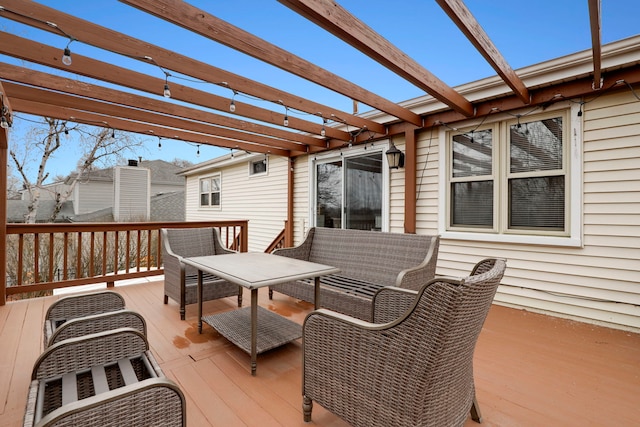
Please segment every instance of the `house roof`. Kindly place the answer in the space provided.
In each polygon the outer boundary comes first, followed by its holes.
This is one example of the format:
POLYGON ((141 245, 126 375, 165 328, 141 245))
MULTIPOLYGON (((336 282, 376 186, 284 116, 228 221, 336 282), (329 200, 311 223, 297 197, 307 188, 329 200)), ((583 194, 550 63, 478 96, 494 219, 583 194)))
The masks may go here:
MULTIPOLYGON (((31 201, 25 200, 7 200, 7 223, 23 223, 28 213, 28 207, 31 201)), ((52 215, 55 207, 55 201, 51 200, 40 200, 36 216, 36 223, 48 222, 52 215)), ((57 222, 67 222, 69 218, 74 216, 73 202, 69 201, 63 203, 62 208, 57 217, 57 222)))
MULTIPOLYGON (((150 169, 150 178, 152 184, 167 184, 184 185, 184 178, 178 175, 182 168, 172 163, 161 160, 145 160, 137 162, 137 167, 150 169)), ((114 178, 114 172, 115 168, 124 166, 116 166, 107 168, 92 170, 85 173, 82 178, 83 181, 99 181, 112 182, 114 178)), ((70 181, 76 177, 78 173, 74 172, 67 177, 66 182, 70 181)))

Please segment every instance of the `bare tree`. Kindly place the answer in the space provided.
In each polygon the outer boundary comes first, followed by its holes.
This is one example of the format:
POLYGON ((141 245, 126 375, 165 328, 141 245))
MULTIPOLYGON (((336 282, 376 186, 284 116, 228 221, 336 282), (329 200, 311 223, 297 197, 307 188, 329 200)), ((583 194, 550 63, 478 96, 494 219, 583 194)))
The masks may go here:
POLYGON ((135 147, 142 146, 142 141, 136 138, 131 134, 119 132, 116 137, 115 130, 108 128, 91 128, 51 118, 44 118, 45 127, 34 126, 26 133, 23 141, 12 144, 10 155, 17 172, 30 196, 30 201, 25 219, 25 223, 35 223, 38 209, 43 192, 50 191, 55 191, 51 198, 56 202, 49 221, 53 223, 59 214, 63 205, 73 193, 74 187, 85 177, 88 172, 97 167, 113 164, 127 151, 135 147), (73 139, 65 140, 65 144, 76 144, 80 149, 80 154, 76 169, 61 191, 56 190, 48 190, 45 183, 49 176, 47 169, 47 164, 51 157, 63 146, 62 137, 73 134, 73 139), (35 161, 39 165, 34 180, 29 178, 29 168, 35 161))

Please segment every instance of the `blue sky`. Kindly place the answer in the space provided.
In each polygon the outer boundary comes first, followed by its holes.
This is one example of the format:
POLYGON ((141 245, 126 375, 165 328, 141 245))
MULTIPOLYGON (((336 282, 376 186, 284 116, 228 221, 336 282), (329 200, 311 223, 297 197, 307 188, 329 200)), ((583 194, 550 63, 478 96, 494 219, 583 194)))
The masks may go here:
MULTIPOLYGON (((192 0, 191 4, 295 54, 388 99, 397 102, 425 95, 422 91, 274 0, 192 0)), ((341 0, 340 4, 390 41, 451 87, 496 75, 493 70, 433 0, 341 0)), ((126 34, 178 52, 246 77, 345 111, 351 111, 351 100, 214 42, 153 17, 115 0, 101 0, 82 2, 62 0, 48 0, 41 3, 126 34)), ((516 69, 591 48, 587 0, 466 0, 466 4, 510 65, 516 69)), ((607 43, 639 34, 640 0, 602 0, 602 42, 607 43)), ((196 163, 224 154, 227 150, 204 146, 200 147, 200 156, 196 157, 196 147, 177 141, 162 140, 162 150, 158 150, 158 138, 147 138, 145 149, 130 153, 130 157, 171 160, 181 158, 196 163)), ((72 52, 86 55, 162 78, 164 74, 157 68, 85 45, 79 40, 70 45, 72 52)), ((63 49, 68 40, 0 18, 0 30, 36 40, 63 49)), ((78 156, 77 149, 72 144, 51 161, 50 175, 65 174, 74 169, 78 156)), ((224 96, 232 97, 230 91, 213 85, 186 81, 175 75, 173 80, 224 96)), ((267 101, 257 101, 240 96, 239 100, 277 111, 283 108, 267 101)), ((31 123, 17 118, 12 134, 18 138, 31 123)), ((1 61, 39 69, 43 68, 2 56, 1 61)), ((67 76, 59 70, 43 69, 53 74, 67 76)), ((74 29, 63 29, 72 35, 74 29)), ((361 106, 361 112, 369 108, 361 106)))

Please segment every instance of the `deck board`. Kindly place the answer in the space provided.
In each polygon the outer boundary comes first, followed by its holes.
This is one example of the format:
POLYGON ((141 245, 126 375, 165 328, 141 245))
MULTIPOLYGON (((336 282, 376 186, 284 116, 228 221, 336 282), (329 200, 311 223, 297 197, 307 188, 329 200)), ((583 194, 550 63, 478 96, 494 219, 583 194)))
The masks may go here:
MULTIPOLYGON (((484 427, 510 426, 634 426, 640 418, 640 335, 537 314, 495 305, 491 310, 478 343, 475 358, 475 379, 484 427)), ((297 426, 346 427, 346 423, 320 406, 314 404, 312 424, 302 422, 300 370, 301 344, 299 340, 258 356, 257 377, 250 376, 249 356, 205 324, 202 334, 198 334, 195 305, 188 306, 186 321, 180 321, 176 302, 163 305, 162 282, 147 282, 140 284, 114 287, 124 296, 127 307, 141 313, 147 321, 151 349, 167 376, 178 383, 186 395, 188 426, 297 426)), ((0 426, 21 426, 33 362, 42 350, 42 321, 47 308, 58 296, 7 303, 0 311, 0 426)), ((261 305, 301 324, 312 305, 277 294, 271 302, 263 291, 258 299, 261 305)), ((204 313, 235 309, 236 304, 234 297, 204 303, 204 313)), ((469 418, 464 427, 479 426, 469 418)))

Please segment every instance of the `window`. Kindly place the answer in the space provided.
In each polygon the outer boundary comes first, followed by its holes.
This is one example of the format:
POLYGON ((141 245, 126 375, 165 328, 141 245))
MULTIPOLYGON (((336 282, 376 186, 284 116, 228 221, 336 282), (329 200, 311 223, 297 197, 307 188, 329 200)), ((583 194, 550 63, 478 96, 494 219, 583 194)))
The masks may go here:
POLYGON ((200 206, 203 207, 210 207, 208 206, 219 207, 220 206, 221 190, 221 185, 220 187, 221 179, 220 174, 210 177, 204 178, 200 180, 200 206))
POLYGON ((571 231, 570 194, 570 175, 567 163, 569 148, 568 115, 564 112, 556 112, 525 119, 521 116, 516 119, 462 132, 450 133, 448 137, 447 202, 446 231, 506 235, 569 236, 571 231))
POLYGON ((265 155, 265 157, 258 160, 252 161, 249 162, 249 175, 251 176, 255 175, 266 174, 267 170, 267 159, 268 159, 265 155))

